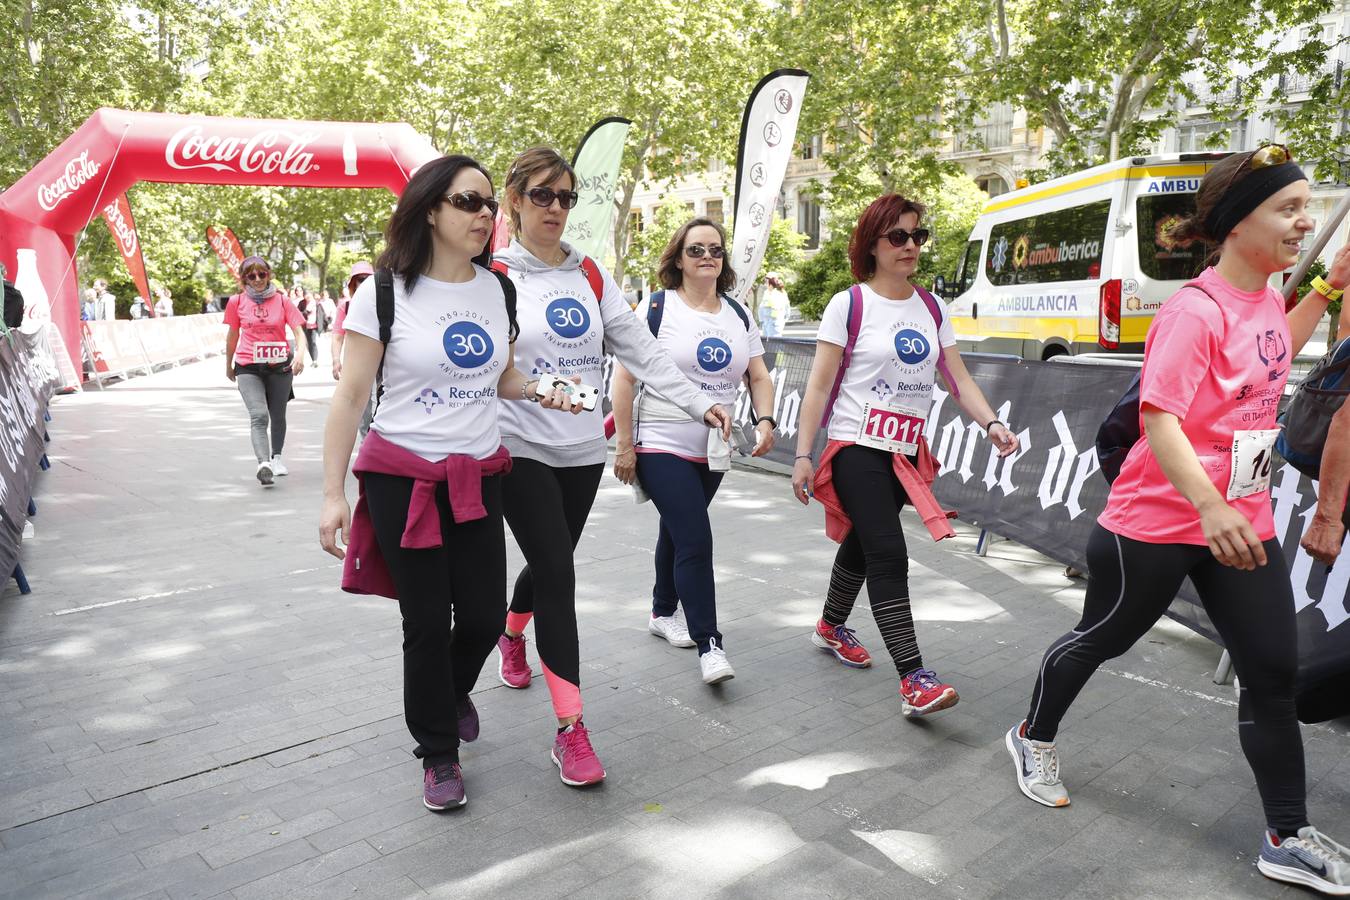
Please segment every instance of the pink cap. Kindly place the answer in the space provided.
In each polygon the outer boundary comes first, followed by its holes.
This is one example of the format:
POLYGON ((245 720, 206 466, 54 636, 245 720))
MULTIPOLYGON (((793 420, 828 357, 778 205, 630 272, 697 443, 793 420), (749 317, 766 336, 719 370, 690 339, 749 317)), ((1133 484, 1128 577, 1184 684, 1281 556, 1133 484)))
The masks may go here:
POLYGON ((352 265, 349 276, 349 280, 358 276, 370 276, 374 274, 374 270, 371 264, 367 262, 357 262, 352 265))

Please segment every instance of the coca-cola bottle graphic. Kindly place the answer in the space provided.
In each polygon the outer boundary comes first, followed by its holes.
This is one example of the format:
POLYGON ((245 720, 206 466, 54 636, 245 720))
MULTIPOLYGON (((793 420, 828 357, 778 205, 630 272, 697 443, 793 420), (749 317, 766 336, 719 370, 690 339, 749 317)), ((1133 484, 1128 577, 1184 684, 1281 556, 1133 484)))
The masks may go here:
POLYGON ((25 306, 24 318, 19 329, 25 333, 34 333, 45 324, 51 321, 51 310, 49 298, 38 271, 36 250, 31 249, 17 248, 18 270, 14 286, 23 294, 25 306))
POLYGON ((357 161, 357 150, 353 135, 350 129, 346 129, 343 143, 342 152, 344 163, 344 174, 347 176, 354 176, 358 175, 357 161))

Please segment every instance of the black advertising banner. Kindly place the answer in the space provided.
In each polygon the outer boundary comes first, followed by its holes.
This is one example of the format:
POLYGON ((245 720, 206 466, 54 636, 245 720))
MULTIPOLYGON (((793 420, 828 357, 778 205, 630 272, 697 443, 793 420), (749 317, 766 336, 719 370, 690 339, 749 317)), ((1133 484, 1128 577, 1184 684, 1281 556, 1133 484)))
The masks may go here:
POLYGON ((60 379, 47 349, 49 324, 35 333, 25 334, 15 330, 0 339, 0 579, 8 580, 16 565, 34 479, 44 448, 44 418, 48 403, 60 379))
MULTIPOLYGON (((935 390, 927 432, 930 447, 942 468, 933 490, 943 506, 956 509, 961 520, 1031 547, 1063 564, 1084 570, 1087 538, 1105 504, 1109 486, 1099 471, 1094 442, 1098 426, 1123 393, 1138 369, 1122 366, 1029 361, 967 353, 965 363, 999 417, 1018 433, 1021 449, 1001 461, 979 427, 965 418, 940 383, 935 390)), ((1343 552, 1329 571, 1298 546, 1317 504, 1315 484, 1285 463, 1273 475, 1271 492, 1277 533, 1289 564, 1299 626, 1301 686, 1309 686, 1338 677, 1350 680, 1350 551, 1343 552)), ((794 460, 801 405, 814 351, 813 340, 765 339, 766 361, 775 384, 773 415, 779 424, 775 447, 765 458, 789 469, 794 460)), ((1199 633, 1218 641, 1213 628, 1188 583, 1168 614, 1199 633)), ((746 447, 753 445, 752 411, 744 389, 736 405, 736 419, 746 447)))

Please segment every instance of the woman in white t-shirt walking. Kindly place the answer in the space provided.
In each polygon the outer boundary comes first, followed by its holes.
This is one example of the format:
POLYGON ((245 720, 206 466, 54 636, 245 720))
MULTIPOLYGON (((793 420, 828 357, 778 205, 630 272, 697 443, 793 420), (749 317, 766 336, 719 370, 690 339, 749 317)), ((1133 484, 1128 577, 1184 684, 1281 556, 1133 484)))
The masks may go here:
MULTIPOLYGON (((697 645, 703 681, 711 685, 734 677, 717 624, 713 570, 713 537, 707 509, 730 465, 730 448, 720 435, 687 416, 647 382, 634 403, 635 377, 622 365, 616 363, 612 390, 617 441, 614 472, 626 484, 638 483, 660 512, 650 631, 678 646, 697 645), (678 607, 683 607, 688 629, 678 619, 678 607)), ((724 259, 727 248, 723 227, 707 218, 694 218, 677 230, 660 258, 657 275, 664 288, 639 304, 636 311, 690 382, 720 403, 733 405, 743 378, 748 374, 754 410, 772 410, 773 390, 759 333, 746 311, 727 295, 736 278, 724 259)), ((756 417, 755 457, 771 449, 777 423, 767 414, 756 417)))
MULTIPOLYGON (((434 811, 465 804, 458 746, 479 736, 478 714, 468 696, 504 624, 506 565, 500 478, 512 466, 498 429, 499 399, 535 400, 528 377, 512 365, 514 290, 488 270, 488 242, 497 206, 490 179, 479 164, 465 156, 447 156, 423 165, 408 184, 389 223, 378 273, 356 289, 345 318, 344 363, 324 433, 324 499, 319 535, 324 549, 344 560, 343 589, 356 592, 396 597, 403 617, 404 715, 424 766, 423 803, 434 811), (378 369, 383 384, 372 427, 353 466, 361 488, 354 516, 343 487, 358 425, 378 369), (388 275, 393 307, 381 316, 378 285, 388 275), (345 553, 336 540, 340 529, 347 540, 345 553)), ((540 401, 550 409, 572 408, 570 399, 555 389, 540 401)))
POLYGON ((995 414, 961 361, 949 319, 931 295, 910 281, 929 230, 920 227, 924 206, 894 193, 875 200, 861 216, 848 245, 851 271, 860 284, 833 296, 823 316, 801 416, 793 478, 793 492, 804 505, 813 494, 827 507, 827 534, 839 543, 826 604, 811 640, 849 666, 869 666, 870 658, 844 623, 865 578, 873 615, 899 674, 903 714, 920 716, 955 705, 959 694, 923 664, 910 607, 907 548, 897 513, 906 502, 916 509, 935 540, 955 535, 929 490, 936 468, 924 436, 937 371, 941 371, 951 394, 966 414, 981 425, 1003 457, 1017 450, 1019 440, 995 414), (828 423, 828 442, 816 472, 811 452, 819 429, 828 423))
MULTIPOLYGON (((574 553, 596 495, 608 452, 599 405, 573 418, 546 414, 531 406, 515 405, 502 409, 501 434, 515 464, 503 484, 504 515, 527 564, 516 579, 505 629, 498 643, 500 655, 499 677, 509 688, 526 688, 531 681, 523 631, 533 618, 539 656, 558 724, 550 755, 564 783, 574 786, 596 784, 606 776, 582 719, 578 634, 576 622, 574 553)), ((613 278, 592 260, 561 240, 570 210, 578 200, 573 169, 553 148, 537 147, 521 153, 508 171, 504 192, 514 234, 511 244, 495 253, 493 268, 509 276, 518 290, 521 334, 513 349, 518 366, 533 378, 578 377, 584 385, 598 390, 602 385, 605 350, 661 388, 706 435, 709 423, 730 425, 730 412, 685 378, 626 304, 613 278)))

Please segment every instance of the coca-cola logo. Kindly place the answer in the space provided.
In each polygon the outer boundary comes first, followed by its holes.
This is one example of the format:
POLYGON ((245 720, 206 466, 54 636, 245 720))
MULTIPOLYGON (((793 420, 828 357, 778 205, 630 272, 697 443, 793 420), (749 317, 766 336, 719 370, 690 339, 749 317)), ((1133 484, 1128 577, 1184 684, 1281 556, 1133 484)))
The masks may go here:
POLYGON ((265 130, 248 139, 215 135, 203 135, 203 126, 193 125, 181 129, 170 138, 165 150, 165 162, 174 169, 189 170, 207 168, 223 172, 275 174, 302 176, 320 170, 312 154, 304 148, 321 136, 318 132, 291 133, 275 129, 265 130))
POLYGON ((52 211, 65 199, 93 178, 100 170, 100 164, 89 159, 89 150, 84 150, 80 155, 68 162, 64 171, 53 183, 38 186, 37 200, 40 207, 48 212, 52 211))
POLYGON ((123 214, 119 202, 114 202, 104 209, 103 214, 120 245, 124 257, 131 257, 137 252, 138 242, 135 229, 123 214))

